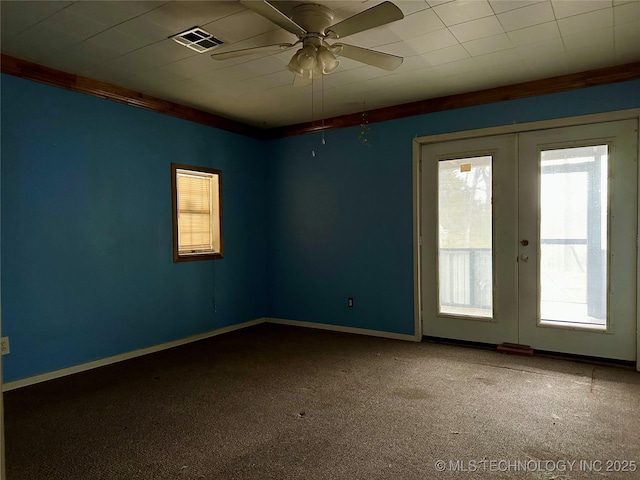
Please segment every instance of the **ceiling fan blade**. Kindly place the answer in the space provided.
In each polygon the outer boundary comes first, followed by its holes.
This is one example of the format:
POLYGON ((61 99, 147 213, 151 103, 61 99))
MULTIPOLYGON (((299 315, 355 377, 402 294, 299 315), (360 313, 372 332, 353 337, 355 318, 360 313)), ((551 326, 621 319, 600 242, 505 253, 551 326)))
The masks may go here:
POLYGON ((223 60, 262 53, 277 52, 293 47, 296 44, 280 43, 282 44, 277 44, 241 49, 215 53, 211 54, 211 58, 218 60, 223 60))
POLYGON ((403 12, 394 4, 388 1, 386 1, 376 6, 368 9, 327 28, 325 34, 332 38, 341 38, 366 30, 390 23, 404 18, 403 12))
POLYGON ((399 67, 403 62, 403 57, 398 56, 377 51, 340 43, 336 43, 331 46, 331 50, 337 55, 341 56, 386 70, 391 71, 399 67))
POLYGON ((299 37, 303 36, 307 33, 306 30, 292 20, 286 15, 266 0, 241 0, 241 4, 252 10, 275 24, 299 37))

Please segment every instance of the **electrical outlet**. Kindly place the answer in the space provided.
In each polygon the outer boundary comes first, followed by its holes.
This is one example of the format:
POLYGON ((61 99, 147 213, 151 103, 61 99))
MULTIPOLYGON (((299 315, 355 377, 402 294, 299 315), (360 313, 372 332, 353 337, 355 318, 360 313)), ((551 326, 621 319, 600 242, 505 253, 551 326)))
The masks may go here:
POLYGON ((9 337, 2 337, 0 340, 0 351, 2 355, 9 354, 10 352, 10 348, 9 337))
POLYGON ((355 305, 354 304, 353 298, 349 297, 348 300, 347 305, 350 309, 351 308, 355 305))

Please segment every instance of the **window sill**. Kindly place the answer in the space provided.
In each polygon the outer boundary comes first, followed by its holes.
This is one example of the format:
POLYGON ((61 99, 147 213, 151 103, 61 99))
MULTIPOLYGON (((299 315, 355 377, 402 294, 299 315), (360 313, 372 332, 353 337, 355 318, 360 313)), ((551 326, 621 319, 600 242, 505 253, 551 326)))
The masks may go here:
POLYGON ((176 254, 174 251, 174 257, 173 259, 174 263, 181 262, 195 261, 202 260, 214 260, 223 258, 223 254, 219 252, 194 253, 190 254, 176 254))

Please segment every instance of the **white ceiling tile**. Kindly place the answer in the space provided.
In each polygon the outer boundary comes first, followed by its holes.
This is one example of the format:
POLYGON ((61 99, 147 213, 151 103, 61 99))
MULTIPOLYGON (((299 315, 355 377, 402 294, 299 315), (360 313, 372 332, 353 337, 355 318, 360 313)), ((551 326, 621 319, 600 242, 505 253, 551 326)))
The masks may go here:
POLYGON ((411 1, 413 0, 396 0, 396 4, 403 12, 404 16, 410 15, 419 11, 431 8, 425 0, 411 1))
POLYGON ((582 0, 578 1, 570 0, 551 0, 554 12, 557 19, 584 13, 605 8, 612 8, 612 0, 582 0))
POLYGON ((245 9, 243 5, 235 1, 199 1, 189 0, 187 1, 177 1, 175 3, 195 13, 199 19, 197 23, 202 26, 206 24, 239 12, 245 9))
MULTIPOLYGON (((617 44, 628 44, 631 46, 637 47, 640 46, 640 23, 636 22, 634 23, 630 23, 614 26, 614 37, 617 44)), ((640 49, 638 49, 638 53, 640 54, 640 49)))
POLYGON ((102 24, 86 17, 68 8, 58 12, 44 20, 42 24, 53 29, 61 31, 75 36, 84 39, 103 31, 107 28, 102 24))
POLYGON ((546 0, 488 0, 495 14, 497 14, 516 9, 531 5, 531 4, 538 3, 546 0))
POLYGON ((593 30, 613 26, 613 9, 604 9, 564 18, 558 20, 557 22, 562 36, 583 32, 587 32, 593 30))
POLYGON ((255 72, 243 68, 242 65, 235 65, 229 67, 193 77, 193 80, 212 85, 226 85, 256 77, 255 72))
POLYGON ((156 42, 164 40, 173 34, 180 33, 180 31, 174 31, 150 21, 147 19, 147 15, 143 15, 124 22, 115 27, 118 30, 132 37, 142 40, 145 46, 156 42))
POLYGON ((422 56, 419 55, 405 56, 402 65, 395 71, 399 74, 404 74, 407 72, 425 68, 430 67, 430 66, 422 56))
POLYGON ((433 67, 435 70, 445 76, 456 75, 464 73, 469 73, 475 71, 480 67, 474 58, 466 58, 461 60, 440 65, 433 67))
POLYGON ((93 45, 86 42, 82 42, 65 49, 66 53, 73 55, 90 58, 96 61, 96 63, 101 63, 107 61, 113 60, 120 56, 119 52, 111 48, 107 45, 93 45))
POLYGON ((39 63, 64 72, 75 74, 79 73, 85 69, 95 65, 90 59, 68 55, 62 56, 57 56, 53 55, 42 60, 39 63))
POLYGON ((406 41, 405 43, 416 52, 420 54, 438 50, 455 45, 459 43, 447 28, 430 33, 406 41))
POLYGON ((566 54, 564 45, 561 38, 554 38, 554 39, 521 46, 515 49, 527 62, 534 62, 537 64, 541 64, 546 62, 553 63, 566 59, 566 54))
POLYGON ((487 74, 479 70, 475 75, 472 76, 467 74, 455 75, 446 78, 449 86, 449 95, 452 95, 469 92, 477 90, 482 90, 493 86, 493 79, 487 74))
POLYGON ((285 70, 280 72, 276 72, 267 76, 266 75, 264 86, 265 84, 265 90, 270 90, 282 86, 293 86, 294 76, 291 72, 285 70))
POLYGON ((446 3, 449 3, 455 0, 426 0, 428 4, 432 7, 446 3))
POLYGON ((132 88, 120 82, 123 80, 134 75, 129 71, 115 68, 109 63, 105 63, 103 64, 99 64, 82 71, 81 75, 91 78, 123 86, 127 88, 132 88))
POLYGON ((230 43, 239 42, 276 29, 281 30, 274 24, 268 20, 254 12, 249 10, 245 10, 219 20, 207 24, 207 30, 225 42, 230 43))
POLYGON ((199 54, 166 64, 162 67, 170 72, 175 73, 188 78, 203 74, 215 70, 227 67, 228 65, 220 61, 216 61, 206 54, 199 55, 199 54))
POLYGON ((464 47, 469 53, 473 57, 512 48, 513 46, 506 34, 501 34, 483 38, 463 43, 464 47))
POLYGON ((128 54, 128 58, 136 58, 142 61, 155 66, 159 66, 186 58, 198 55, 202 55, 207 56, 207 54, 201 54, 197 53, 192 50, 180 45, 172 40, 168 39, 163 41, 146 46, 128 54))
POLYGON ((444 23, 449 26, 493 15, 494 13, 489 3, 485 0, 456 0, 458 1, 443 4, 435 7, 433 9, 444 23))
POLYGON ((498 18, 504 29, 507 32, 555 20, 553 9, 547 1, 543 3, 538 3, 525 7, 499 14, 498 18))
POLYGON ((243 67, 256 73, 256 76, 267 75, 278 72, 288 71, 286 67, 287 63, 272 55, 259 58, 256 58, 248 62, 243 63, 243 67))
POLYGON ((12 37, 12 41, 26 45, 39 52, 51 52, 80 42, 82 39, 73 35, 53 29, 41 23, 31 27, 19 34, 12 37))
POLYGON ((509 32, 508 35, 513 45, 516 47, 548 40, 561 37, 557 22, 553 21, 509 32))
POLYGON ((200 17, 197 12, 182 5, 176 2, 170 2, 148 12, 138 18, 151 22, 174 34, 182 32, 195 26, 202 26, 203 23, 206 23, 204 18, 200 17))
POLYGON ((431 66, 435 66, 460 60, 469 57, 468 52, 460 45, 455 45, 443 49, 423 54, 422 56, 431 66))
POLYGON ((101 23, 108 27, 113 26, 142 14, 165 3, 158 1, 78 1, 69 7, 74 13, 78 13, 97 22, 101 23))
POLYGON ((521 61, 517 61, 511 65, 506 65, 489 69, 484 71, 494 80, 494 86, 507 85, 512 85, 541 78, 537 72, 533 72, 521 61))
POLYGON ((568 59, 567 62, 573 72, 577 72, 607 67, 613 65, 615 61, 615 56, 611 49, 605 49, 600 46, 593 48, 592 47, 574 50, 568 59))
POLYGON ((14 35, 36 24, 69 6, 73 2, 63 1, 0 1, 0 24, 3 34, 14 35))
POLYGON ((640 25, 639 21, 634 23, 628 23, 614 27, 614 45, 616 55, 625 57, 625 63, 632 61, 640 61, 640 25))
POLYGON ((129 54, 121 56, 113 60, 106 62, 95 67, 93 69, 98 70, 101 68, 105 68, 114 74, 122 73, 122 77, 136 75, 148 71, 158 66, 153 63, 145 61, 147 60, 134 52, 129 54))
POLYGON ((111 28, 92 37, 86 40, 86 42, 93 45, 104 46, 117 51, 122 54, 124 54, 138 49, 146 45, 146 40, 134 37, 116 28, 111 28))
POLYGON ((406 42, 400 41, 395 43, 386 44, 376 48, 378 50, 387 53, 404 57, 412 56, 416 54, 415 50, 410 47, 406 42))
POLYGON ((171 96, 174 98, 181 98, 179 97, 197 99, 201 94, 203 85, 199 82, 194 81, 190 79, 182 79, 172 83, 171 91, 171 96))
POLYGON ((156 65, 163 65, 167 63, 175 62, 184 58, 193 57, 199 55, 207 56, 206 52, 203 54, 195 52, 189 48, 186 48, 170 39, 163 40, 165 41, 152 44, 140 49, 135 52, 143 56, 144 60, 148 61, 156 65))
POLYGON ((561 61, 546 62, 538 64, 535 69, 532 70, 532 80, 539 79, 549 78, 553 77, 567 74, 575 72, 571 66, 567 62, 565 58, 561 61))
POLYGON ((114 59, 120 55, 118 52, 107 48, 82 42, 66 48, 54 52, 43 60, 48 66, 68 72, 73 73, 79 73, 101 63, 114 59))
POLYGON ((511 69, 520 69, 524 68, 524 62, 518 51, 514 48, 511 49, 493 52, 475 57, 473 57, 476 63, 480 68, 487 69, 496 69, 500 70, 511 69))
POLYGON ((13 42, 3 42, 2 47, 2 53, 11 56, 32 62, 43 63, 44 58, 52 53, 51 51, 37 50, 26 44, 13 42))
POLYGON ((358 64, 361 65, 357 68, 347 70, 339 71, 333 74, 326 76, 323 80, 326 88, 330 88, 337 85, 344 85, 353 83, 368 79, 377 74, 378 72, 372 71, 372 67, 365 66, 361 63, 358 64))
POLYGON ((461 43, 469 41, 502 33, 504 33, 503 28, 495 16, 491 16, 480 19, 451 26, 449 29, 457 39, 461 43))
POLYGON ((636 22, 640 21, 640 1, 637 0, 632 3, 629 3, 613 7, 614 13, 614 25, 620 25, 626 23, 632 22, 636 22))
POLYGON ((370 48, 389 43, 393 43, 399 41, 401 38, 396 32, 389 29, 375 28, 373 29, 367 30, 347 37, 345 42, 351 44, 367 48, 370 48))
POLYGON ((566 50, 571 54, 571 50, 582 49, 610 48, 613 53, 614 37, 614 32, 613 27, 606 28, 580 33, 564 36, 562 38, 566 50))
POLYGON ((164 86, 185 80, 184 77, 157 69, 153 69, 144 72, 133 77, 132 82, 139 82, 146 86, 153 87, 164 86))
POLYGON ((398 39, 408 39, 422 35, 429 32, 445 28, 444 24, 432 9, 428 9, 413 14, 406 17, 402 20, 388 25, 388 29, 394 32, 398 35, 398 39))

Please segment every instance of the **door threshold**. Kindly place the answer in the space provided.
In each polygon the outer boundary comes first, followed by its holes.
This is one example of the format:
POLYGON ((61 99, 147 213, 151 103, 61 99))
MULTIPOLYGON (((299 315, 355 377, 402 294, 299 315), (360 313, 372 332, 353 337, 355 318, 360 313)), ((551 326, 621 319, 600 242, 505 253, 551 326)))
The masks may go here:
POLYGON ((529 345, 525 345, 510 343, 503 343, 497 346, 497 350, 502 353, 529 356, 533 356, 534 351, 529 345))
MULTIPOLYGON (((625 360, 604 358, 574 354, 531 349, 532 353, 531 356, 557 359, 602 366, 617 367, 636 370, 636 362, 625 360)), ((494 344, 487 343, 428 336, 423 336, 422 341, 426 342, 475 348, 487 350, 500 351, 501 345, 517 345, 505 343, 500 345, 494 344)))

